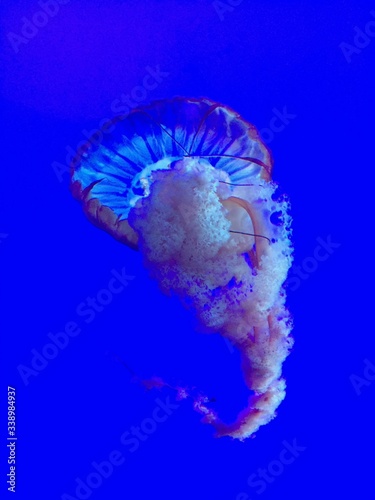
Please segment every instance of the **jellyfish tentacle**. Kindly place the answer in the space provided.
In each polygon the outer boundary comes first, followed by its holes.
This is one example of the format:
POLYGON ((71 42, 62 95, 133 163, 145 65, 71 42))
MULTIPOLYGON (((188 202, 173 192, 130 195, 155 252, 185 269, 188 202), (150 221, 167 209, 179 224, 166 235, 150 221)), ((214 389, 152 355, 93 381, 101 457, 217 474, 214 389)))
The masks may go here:
POLYGON ((233 230, 229 230, 229 232, 239 234, 252 236, 262 238, 268 239, 267 240, 271 245, 271 240, 266 236, 253 233, 246 232, 233 230))
POLYGON ((224 184, 239 187, 248 187, 253 186, 260 187, 264 187, 266 186, 260 185, 259 185, 251 183, 234 183, 221 180, 219 180, 219 182, 224 184))

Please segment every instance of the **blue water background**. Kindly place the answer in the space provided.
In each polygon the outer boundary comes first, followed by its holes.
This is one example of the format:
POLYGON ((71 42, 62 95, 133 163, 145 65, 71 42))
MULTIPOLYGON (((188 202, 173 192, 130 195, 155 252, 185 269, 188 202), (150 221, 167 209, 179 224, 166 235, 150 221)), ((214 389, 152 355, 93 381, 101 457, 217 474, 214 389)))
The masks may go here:
POLYGON ((3 69, 0 86, 2 106, 1 227, 1 425, 2 431, 1 498, 13 498, 6 490, 6 398, 8 385, 17 388, 17 497, 22 500, 47 500, 76 498, 145 500, 150 499, 238 500, 271 499, 374 499, 374 443, 375 352, 373 338, 373 264, 374 76, 375 36, 355 39, 358 29, 375 32, 375 3, 353 1, 236 1, 224 11, 217 1, 69 1, 26 43, 10 42, 9 32, 20 34, 25 18, 30 19, 42 8, 34 1, 4 2, 1 7, 3 22, 1 45, 3 69), (146 392, 131 381, 131 372, 112 355, 119 356, 140 378, 157 374, 172 382, 190 383, 216 399, 216 408, 229 420, 247 402, 238 355, 220 336, 197 334, 192 317, 173 299, 163 296, 142 265, 142 256, 121 244, 89 222, 70 193, 66 164, 69 152, 105 119, 113 117, 123 94, 140 96, 149 70, 160 73, 157 87, 147 90, 140 103, 176 95, 205 96, 230 106, 263 131, 275 158, 274 178, 291 198, 296 267, 292 271, 287 303, 294 319, 295 346, 284 366, 288 395, 278 410, 278 417, 245 442, 213 438, 213 428, 201 424, 189 401, 175 402, 173 391, 146 392), (77 324, 76 337, 35 372, 27 372, 35 355, 71 322, 77 324), (124 267, 128 283, 102 310, 84 315, 88 297, 96 297, 124 267), (106 477, 91 476, 91 490, 77 492, 77 478, 86 483, 98 464, 110 459, 118 460, 106 477), (150 433, 124 444, 124 434, 139 426, 150 433), (278 465, 286 447, 298 445, 288 464, 278 465), (269 481, 258 482, 261 468, 272 472, 269 481), (154 410, 169 401, 169 414, 154 410), (155 412, 168 418, 155 424, 155 412), (322 249, 330 241, 334 243, 325 254, 322 249), (284 123, 273 118, 284 112, 284 123))

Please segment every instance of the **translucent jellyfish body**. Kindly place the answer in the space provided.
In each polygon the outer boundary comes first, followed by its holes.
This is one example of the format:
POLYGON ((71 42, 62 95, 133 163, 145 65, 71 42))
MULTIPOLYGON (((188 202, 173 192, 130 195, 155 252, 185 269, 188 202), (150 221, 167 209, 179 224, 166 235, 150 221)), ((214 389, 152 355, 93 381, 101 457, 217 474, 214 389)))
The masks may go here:
POLYGON ((285 307, 285 292, 283 287, 292 259, 291 255, 289 203, 285 197, 275 198, 276 185, 271 179, 272 161, 270 153, 254 127, 229 108, 206 99, 175 98, 155 102, 148 106, 133 110, 130 114, 115 121, 112 133, 106 134, 100 145, 90 148, 75 161, 72 170, 72 193, 82 202, 83 208, 90 220, 122 242, 142 252, 145 266, 164 292, 177 294, 185 306, 192 309, 205 331, 219 333, 233 343, 240 351, 245 382, 249 390, 248 404, 232 423, 224 423, 210 406, 206 397, 195 397, 195 408, 204 415, 203 421, 216 427, 217 435, 243 439, 250 436, 275 416, 275 412, 285 395, 285 382, 281 375, 282 364, 292 347, 290 316, 285 307))

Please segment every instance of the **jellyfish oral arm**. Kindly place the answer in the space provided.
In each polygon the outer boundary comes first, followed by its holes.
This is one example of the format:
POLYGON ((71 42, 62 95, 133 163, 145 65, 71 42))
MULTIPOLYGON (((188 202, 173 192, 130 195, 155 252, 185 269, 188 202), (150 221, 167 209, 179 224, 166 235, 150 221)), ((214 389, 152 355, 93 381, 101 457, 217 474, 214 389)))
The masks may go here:
POLYGON ((229 436, 240 439, 248 437, 274 417, 276 409, 285 396, 285 383, 281 378, 281 366, 291 346, 289 337, 290 327, 280 288, 286 276, 289 258, 282 254, 288 246, 281 231, 273 228, 268 215, 275 207, 271 196, 276 186, 267 185, 260 187, 237 189, 219 184, 220 176, 214 168, 190 158, 175 163, 169 171, 161 171, 155 174, 155 180, 150 188, 150 195, 137 203, 130 213, 129 221, 139 236, 145 264, 167 294, 173 290, 185 305, 189 303, 201 324, 210 331, 219 333, 233 342, 240 352, 245 383, 251 392, 247 406, 231 424, 225 424, 209 406, 209 400, 201 396, 194 398, 194 408, 204 415, 203 421, 214 426, 218 436, 229 436), (267 236, 280 236, 273 243, 267 236), (244 258, 247 252, 250 256, 250 263, 244 258), (240 234, 230 233, 238 228, 240 234))
POLYGON ((248 406, 237 416, 236 421, 229 425, 222 422, 215 413, 211 415, 211 424, 215 426, 218 437, 229 436, 242 440, 252 435, 258 431, 259 427, 266 424, 276 416, 276 410, 285 397, 285 380, 281 378, 281 366, 292 345, 292 340, 288 336, 290 332, 289 318, 285 317, 280 320, 274 319, 282 310, 271 310, 267 318, 267 324, 262 326, 254 327, 254 336, 249 335, 235 346, 240 350, 244 379, 248 387, 253 393, 248 400, 248 406))

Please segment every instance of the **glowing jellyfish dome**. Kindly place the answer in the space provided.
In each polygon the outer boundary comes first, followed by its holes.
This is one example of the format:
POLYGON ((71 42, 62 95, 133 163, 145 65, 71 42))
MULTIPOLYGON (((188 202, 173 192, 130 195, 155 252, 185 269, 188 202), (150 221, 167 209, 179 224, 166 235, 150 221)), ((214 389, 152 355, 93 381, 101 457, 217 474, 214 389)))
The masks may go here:
POLYGON ((281 375, 282 364, 292 347, 290 315, 285 307, 285 292, 283 285, 292 261, 291 231, 288 199, 275 194, 277 186, 271 179, 272 161, 270 153, 254 127, 229 108, 205 98, 176 98, 159 101, 132 111, 129 115, 114 120, 111 133, 107 132, 99 145, 88 148, 73 161, 71 186, 74 196, 81 201, 86 214, 91 221, 123 243, 142 252, 145 265, 164 293, 178 295, 184 305, 192 310, 206 332, 220 333, 240 350, 244 377, 249 390, 248 406, 240 412, 233 423, 225 424, 209 406, 209 400, 201 395, 195 398, 194 407, 204 415, 203 422, 214 425, 217 435, 243 439, 250 436, 275 416, 275 412, 285 395, 285 382, 281 375))

